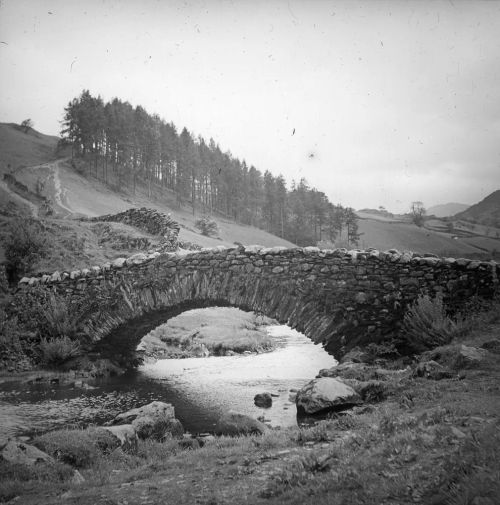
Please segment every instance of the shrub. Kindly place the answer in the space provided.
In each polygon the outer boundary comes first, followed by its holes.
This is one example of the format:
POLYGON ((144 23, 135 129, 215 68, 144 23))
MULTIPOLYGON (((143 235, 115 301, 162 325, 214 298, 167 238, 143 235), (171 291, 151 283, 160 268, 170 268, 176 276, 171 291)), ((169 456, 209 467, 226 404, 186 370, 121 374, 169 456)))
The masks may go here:
POLYGON ((195 221, 195 227, 199 229, 203 235, 207 236, 214 235, 218 234, 218 226, 216 222, 212 219, 205 216, 195 221))
POLYGON ((66 336, 58 337, 51 339, 42 338, 40 344, 41 362, 47 366, 58 366, 72 358, 77 357, 80 353, 80 344, 66 336))
POLYGON ((414 351, 419 352, 449 343, 452 339, 460 333, 460 326, 448 316, 446 314, 443 302, 442 295, 437 295, 434 299, 427 295, 420 295, 417 299, 410 307, 404 316, 403 327, 405 334, 406 344, 414 351))
POLYGON ((40 312, 41 321, 40 333, 45 336, 54 339, 60 339, 64 337, 73 337, 77 335, 78 331, 78 317, 69 308, 66 301, 50 293, 45 303, 41 304, 38 308, 40 312))
POLYGON ((21 124, 20 125, 24 132, 24 133, 28 133, 28 131, 34 127, 34 123, 31 118, 29 118, 24 120, 23 120, 21 124))
POLYGON ((5 243, 5 255, 7 262, 7 272, 10 282, 16 282, 21 276, 30 272, 36 262, 41 258, 45 256, 48 250, 48 238, 39 221, 32 218, 17 218, 11 221, 5 243))

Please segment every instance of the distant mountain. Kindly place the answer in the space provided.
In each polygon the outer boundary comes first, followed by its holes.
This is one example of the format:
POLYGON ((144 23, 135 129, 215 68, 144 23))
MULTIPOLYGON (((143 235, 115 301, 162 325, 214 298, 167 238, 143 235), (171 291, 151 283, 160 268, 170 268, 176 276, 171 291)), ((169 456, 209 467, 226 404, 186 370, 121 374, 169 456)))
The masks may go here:
POLYGON ((471 221, 485 225, 490 226, 500 227, 500 190, 496 190, 478 203, 470 207, 466 210, 455 215, 455 219, 460 219, 468 221, 471 221))
POLYGON ((471 206, 461 203, 451 202, 450 203, 442 204, 435 205, 427 209, 427 215, 433 215, 437 217, 444 217, 453 216, 458 213, 463 212, 471 206))

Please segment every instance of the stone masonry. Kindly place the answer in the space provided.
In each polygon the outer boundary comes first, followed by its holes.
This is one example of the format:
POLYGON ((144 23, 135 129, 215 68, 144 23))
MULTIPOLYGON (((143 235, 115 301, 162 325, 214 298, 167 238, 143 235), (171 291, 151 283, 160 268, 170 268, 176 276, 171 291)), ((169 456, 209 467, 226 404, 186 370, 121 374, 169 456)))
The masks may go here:
POLYGON ((442 293, 445 303, 452 309, 458 309, 474 295, 486 298, 492 297, 498 288, 498 263, 436 257, 392 250, 382 252, 375 250, 320 250, 314 247, 294 248, 250 246, 234 248, 219 247, 212 249, 173 253, 138 254, 86 269, 22 279, 19 286, 24 293, 34 285, 52 291, 69 300, 81 297, 91 288, 106 294, 94 312, 88 316, 86 332, 91 338, 97 351, 102 354, 130 353, 147 332, 174 316, 190 308, 214 306, 232 306, 265 314, 302 332, 316 343, 321 343, 334 355, 339 356, 355 346, 383 340, 397 331, 407 306, 421 293, 433 294, 442 293))
POLYGON ((169 216, 156 210, 142 207, 144 208, 132 208, 120 213, 101 216, 86 219, 93 222, 117 222, 126 224, 135 227, 153 235, 160 235, 172 237, 177 239, 180 229, 179 224, 169 216))

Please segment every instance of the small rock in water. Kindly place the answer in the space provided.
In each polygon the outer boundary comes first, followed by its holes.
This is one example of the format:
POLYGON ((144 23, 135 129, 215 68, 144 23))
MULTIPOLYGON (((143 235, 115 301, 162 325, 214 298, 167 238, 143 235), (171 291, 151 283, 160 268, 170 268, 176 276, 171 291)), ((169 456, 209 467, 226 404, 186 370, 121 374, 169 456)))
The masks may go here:
POLYGON ((255 405, 259 407, 266 408, 270 408, 272 405, 272 397, 270 393, 266 392, 264 393, 260 393, 256 395, 255 394, 254 401, 255 405))

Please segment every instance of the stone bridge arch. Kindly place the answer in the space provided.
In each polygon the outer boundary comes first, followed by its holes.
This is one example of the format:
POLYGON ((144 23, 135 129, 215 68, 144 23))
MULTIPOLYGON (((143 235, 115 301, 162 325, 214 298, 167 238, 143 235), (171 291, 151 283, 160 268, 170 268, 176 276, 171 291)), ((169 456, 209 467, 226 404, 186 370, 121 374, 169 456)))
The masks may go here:
MULTIPOLYGON (((196 269, 177 267, 166 283, 158 278, 139 281, 123 278, 113 286, 113 291, 117 296, 118 301, 98 314, 88 326, 87 332, 92 335, 96 343, 94 350, 104 357, 115 356, 119 353, 125 357, 131 355, 143 336, 153 329, 185 311, 197 308, 205 308, 217 306, 232 307, 265 315, 299 330, 316 343, 323 342, 322 335, 335 333, 335 326, 340 326, 331 313, 325 312, 324 307, 318 300, 315 291, 309 283, 301 278, 289 278, 271 275, 263 276, 247 267, 243 269, 218 268, 202 269, 197 265, 196 269)), ((191 264, 184 260, 181 264, 185 267, 191 264)))
POLYGON ((128 355, 147 332, 187 309, 218 305, 235 307, 264 314, 299 330, 316 343, 322 343, 329 352, 338 356, 355 346, 383 340, 398 330, 406 307, 421 293, 442 293, 449 306, 458 308, 473 295, 492 297, 498 286, 497 263, 427 257, 393 250, 385 252, 375 251, 320 250, 316 248, 263 248, 258 245, 228 249, 223 247, 187 253, 140 254, 105 265, 80 271, 58 273, 20 281, 24 291, 35 285, 54 291, 73 302, 89 297, 96 298, 86 321, 86 332, 92 340, 94 351, 116 358, 128 355))

